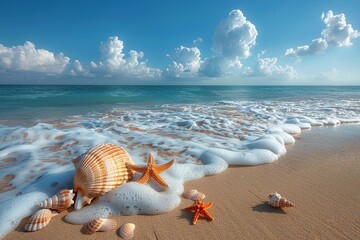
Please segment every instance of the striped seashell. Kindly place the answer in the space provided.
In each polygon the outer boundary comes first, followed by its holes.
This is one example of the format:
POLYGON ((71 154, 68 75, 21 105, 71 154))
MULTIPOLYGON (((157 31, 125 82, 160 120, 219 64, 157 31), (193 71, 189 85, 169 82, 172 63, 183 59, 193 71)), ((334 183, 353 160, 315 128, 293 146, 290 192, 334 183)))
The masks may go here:
POLYGON ((103 144, 95 147, 86 154, 78 158, 73 160, 75 167, 74 186, 74 190, 77 194, 75 205, 75 210, 79 210, 86 204, 90 204, 92 199, 104 194, 128 181, 132 180, 133 176, 133 171, 127 167, 125 163, 133 163, 130 155, 126 151, 126 150, 118 146, 111 144, 103 144))
POLYGON ((25 231, 36 231, 41 229, 45 227, 50 221, 52 217, 57 215, 59 213, 55 212, 50 211, 52 210, 46 209, 41 209, 34 213, 27 222, 24 227, 25 231))
POLYGON ((119 229, 118 233, 120 237, 120 238, 125 239, 129 239, 133 238, 135 228, 135 224, 131 223, 126 223, 122 225, 119 229))
POLYGON ((279 208, 290 207, 294 207, 296 206, 285 198, 280 196, 282 195, 278 194, 280 193, 275 192, 274 194, 269 194, 268 198, 269 198, 268 204, 273 206, 274 207, 279 208))
POLYGON ((60 191, 55 195, 37 204, 36 206, 40 208, 45 208, 52 209, 60 211, 66 210, 68 208, 73 204, 74 204, 73 198, 75 195, 72 189, 71 190, 67 189, 64 189, 60 191))
POLYGON ((85 234, 92 234, 96 232, 103 232, 110 231, 116 228, 117 224, 115 220, 111 219, 102 218, 98 218, 91 221, 84 225, 84 226, 83 230, 85 234))

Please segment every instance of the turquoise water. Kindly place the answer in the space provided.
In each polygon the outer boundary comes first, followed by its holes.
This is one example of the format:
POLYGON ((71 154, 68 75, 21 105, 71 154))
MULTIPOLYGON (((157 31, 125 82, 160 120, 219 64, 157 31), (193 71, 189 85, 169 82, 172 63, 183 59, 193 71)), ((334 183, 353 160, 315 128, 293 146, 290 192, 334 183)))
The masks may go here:
POLYGON ((324 86, 59 86, 37 85, 2 85, 0 88, 0 120, 14 120, 18 121, 50 119, 94 112, 99 112, 108 111, 116 107, 131 108, 142 108, 165 104, 200 104, 212 103, 220 101, 294 101, 306 99, 337 99, 341 100, 356 99, 360 99, 360 86, 324 86))

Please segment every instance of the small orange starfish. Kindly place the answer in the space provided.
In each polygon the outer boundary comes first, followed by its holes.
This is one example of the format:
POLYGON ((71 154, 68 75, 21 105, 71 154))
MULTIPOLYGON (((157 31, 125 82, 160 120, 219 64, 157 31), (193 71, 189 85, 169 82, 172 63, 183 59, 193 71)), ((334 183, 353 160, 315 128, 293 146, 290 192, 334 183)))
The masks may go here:
POLYGON ((206 209, 207 209, 211 208, 213 204, 210 202, 205 204, 202 200, 198 199, 197 199, 192 206, 186 208, 183 210, 188 210, 190 211, 195 210, 192 224, 196 224, 197 220, 198 220, 199 216, 204 217, 211 221, 214 220, 214 219, 206 209))
POLYGON ((137 182, 143 184, 147 182, 150 178, 152 178, 161 185, 165 187, 168 187, 168 185, 163 179, 160 175, 160 173, 166 170, 172 166, 174 162, 174 160, 162 165, 156 165, 153 155, 150 152, 148 159, 148 161, 147 166, 138 166, 128 163, 126 163, 127 167, 134 171, 143 173, 143 174, 137 182))

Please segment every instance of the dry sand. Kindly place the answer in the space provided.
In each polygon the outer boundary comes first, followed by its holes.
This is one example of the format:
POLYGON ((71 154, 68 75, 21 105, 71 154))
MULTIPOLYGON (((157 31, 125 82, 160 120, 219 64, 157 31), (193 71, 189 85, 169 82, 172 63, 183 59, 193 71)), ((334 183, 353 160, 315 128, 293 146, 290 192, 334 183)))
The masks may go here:
MULTIPOLYGON (((287 154, 276 163, 252 167, 231 167, 223 173, 190 182, 185 185, 185 189, 195 188, 206 194, 205 202, 211 201, 214 205, 209 211, 215 219, 213 222, 200 218, 196 225, 191 225, 192 213, 180 209, 192 204, 191 200, 183 199, 179 207, 166 214, 150 216, 124 216, 115 218, 119 224, 131 222, 136 224, 135 235, 134 239, 359 239, 360 231, 360 125, 350 125, 333 128, 318 128, 302 133, 294 146, 289 146, 287 154), (277 191, 296 204, 295 208, 280 210, 268 206, 266 202, 268 194, 277 191)), ((67 224, 63 219, 67 212, 63 212, 52 220, 46 228, 34 233, 23 233, 23 223, 14 231, 4 239, 119 239, 117 232, 97 233, 89 236, 81 233, 82 226, 67 224)))

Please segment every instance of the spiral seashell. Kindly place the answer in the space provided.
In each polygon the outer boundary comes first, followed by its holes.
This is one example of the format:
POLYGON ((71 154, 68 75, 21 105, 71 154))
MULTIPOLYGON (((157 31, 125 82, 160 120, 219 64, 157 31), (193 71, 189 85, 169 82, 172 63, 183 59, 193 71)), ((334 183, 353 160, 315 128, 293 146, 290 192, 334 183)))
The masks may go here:
POLYGON ((55 195, 37 204, 36 206, 40 208, 45 208, 52 209, 60 211, 66 210, 68 208, 73 204, 74 204, 73 198, 75 195, 72 189, 71 190, 67 189, 64 189, 60 191, 55 195))
POLYGON ((57 212, 53 212, 48 209, 41 209, 34 213, 27 222, 24 227, 25 231, 36 231, 41 229, 45 227, 50 221, 52 217, 57 215, 58 214, 57 212))
POLYGON ((102 218, 98 218, 91 221, 84 225, 84 226, 83 230, 85 234, 92 234, 96 232, 103 232, 110 231, 114 229, 115 229, 117 224, 115 220, 111 219, 102 218))
POLYGON ((133 237, 135 228, 135 224, 131 223, 126 223, 122 225, 119 229, 118 233, 121 239, 131 239, 133 237))
POLYGON ((128 181, 132 180, 133 176, 133 171, 127 167, 125 163, 133 163, 130 155, 126 152, 127 151, 119 146, 111 144, 103 144, 95 147, 86 154, 78 158, 73 160, 75 167, 74 186, 74 190, 77 194, 75 205, 75 210, 79 210, 86 204, 90 204, 92 199, 104 194, 128 181))
POLYGON ((296 206, 285 198, 280 196, 282 195, 278 194, 280 193, 275 192, 274 194, 269 194, 268 198, 269 198, 268 204, 272 205, 274 207, 279 208, 290 207, 294 207, 296 206))

